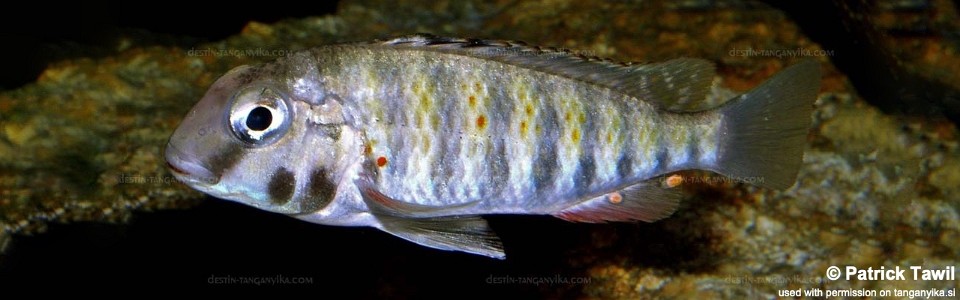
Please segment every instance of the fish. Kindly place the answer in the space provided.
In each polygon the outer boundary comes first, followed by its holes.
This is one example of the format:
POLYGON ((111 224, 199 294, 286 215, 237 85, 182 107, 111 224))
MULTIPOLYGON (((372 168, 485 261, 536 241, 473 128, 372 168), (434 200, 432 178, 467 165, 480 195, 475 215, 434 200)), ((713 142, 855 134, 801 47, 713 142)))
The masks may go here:
POLYGON ((716 67, 705 59, 679 58, 653 63, 622 63, 563 49, 533 46, 515 41, 444 37, 420 34, 373 41, 336 44, 299 51, 266 64, 238 66, 217 79, 171 135, 164 154, 167 166, 180 182, 209 195, 318 224, 372 227, 426 247, 505 259, 503 244, 482 216, 496 214, 550 215, 569 221, 586 223, 656 221, 674 214, 683 196, 677 171, 704 170, 732 178, 761 178, 753 183, 763 188, 784 189, 793 185, 802 160, 812 109, 820 84, 819 62, 807 59, 783 70, 753 89, 719 104, 709 102, 716 67))

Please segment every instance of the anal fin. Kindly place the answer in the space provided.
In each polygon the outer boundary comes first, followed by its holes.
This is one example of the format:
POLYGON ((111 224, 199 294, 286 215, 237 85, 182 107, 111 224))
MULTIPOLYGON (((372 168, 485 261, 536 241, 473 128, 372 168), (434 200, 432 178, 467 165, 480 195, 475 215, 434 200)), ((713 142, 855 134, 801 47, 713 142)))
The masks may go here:
POLYGON ((626 187, 621 190, 596 197, 576 204, 553 214, 556 217, 573 222, 595 223, 637 221, 654 222, 669 216, 678 208, 679 202, 683 195, 680 188, 662 183, 658 180, 652 179, 626 187))

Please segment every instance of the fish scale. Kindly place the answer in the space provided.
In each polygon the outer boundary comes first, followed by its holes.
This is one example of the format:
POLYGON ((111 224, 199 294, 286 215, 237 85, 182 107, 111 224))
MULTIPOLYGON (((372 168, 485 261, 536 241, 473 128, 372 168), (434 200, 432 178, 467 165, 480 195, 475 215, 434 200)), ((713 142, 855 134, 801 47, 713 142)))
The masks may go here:
POLYGON ((218 79, 173 133, 164 154, 173 174, 187 185, 211 195, 320 224, 373 227, 424 246, 505 258, 499 240, 479 214, 548 214, 573 222, 656 221, 674 213, 682 196, 676 175, 662 183, 660 178, 682 170, 709 170, 732 178, 751 177, 761 187, 784 189, 792 185, 799 167, 812 103, 819 88, 819 66, 808 60, 791 67, 747 93, 718 106, 708 96, 714 76, 712 63, 687 57, 652 64, 625 64, 582 56, 572 52, 507 41, 446 38, 418 34, 385 41, 332 45, 298 52, 268 64, 238 67, 218 79))
MULTIPOLYGON (((401 201, 425 205, 466 203, 482 200, 497 212, 513 212, 535 206, 549 207, 557 200, 569 201, 567 195, 594 196, 626 179, 651 177, 671 167, 680 166, 698 158, 687 156, 691 145, 688 136, 703 136, 708 146, 717 138, 709 132, 693 132, 694 128, 682 125, 690 122, 677 117, 664 121, 654 108, 639 103, 627 104, 639 100, 616 95, 601 87, 559 83, 549 76, 525 70, 509 70, 503 74, 520 74, 516 76, 503 75, 493 78, 478 78, 477 73, 490 73, 482 60, 464 67, 474 71, 460 74, 441 73, 447 80, 427 84, 423 75, 444 62, 417 57, 418 53, 404 56, 395 64, 414 67, 400 71, 415 79, 385 84, 410 85, 409 91, 393 101, 397 104, 394 115, 367 129, 366 133, 372 136, 394 135, 393 142, 379 145, 381 153, 389 153, 388 162, 376 180, 384 186, 381 192, 401 201), (626 178, 610 175, 602 182, 597 180, 595 170, 586 178, 576 178, 585 167, 583 162, 596 160, 588 157, 609 148, 598 140, 601 131, 633 131, 626 140, 628 146, 617 155, 629 157, 636 162, 626 178), (437 102, 443 103, 446 120, 440 127, 454 129, 452 136, 415 121, 437 102), (637 123, 637 127, 613 129, 610 124, 592 126, 604 106, 621 107, 608 112, 620 115, 618 123, 637 123), (427 166, 432 164, 451 169, 454 175, 446 184, 435 184, 427 166), (487 85, 476 87, 479 80, 486 80, 490 86, 500 86, 505 97, 490 98, 487 85), (507 161, 505 174, 517 174, 513 177, 498 176, 489 165, 496 161, 507 161), (519 124, 533 121, 535 139, 520 135, 519 124), (503 152, 511 155, 498 158, 496 150, 505 140, 521 146, 503 152), (457 140, 444 149, 425 146, 439 140, 457 140), (493 185, 493 178, 510 178, 511 185, 493 185), (527 104, 532 106, 532 117, 526 114, 527 104), (528 164, 553 167, 525 168, 528 164), (627 149, 637 149, 638 153, 623 153, 627 149), (525 156, 519 148, 529 145, 525 156), (661 161, 665 156, 670 162, 661 161)), ((365 113, 369 119, 374 112, 359 100, 354 108, 365 113)), ((603 165, 607 170, 615 169, 615 160, 602 160, 592 166, 603 165)))

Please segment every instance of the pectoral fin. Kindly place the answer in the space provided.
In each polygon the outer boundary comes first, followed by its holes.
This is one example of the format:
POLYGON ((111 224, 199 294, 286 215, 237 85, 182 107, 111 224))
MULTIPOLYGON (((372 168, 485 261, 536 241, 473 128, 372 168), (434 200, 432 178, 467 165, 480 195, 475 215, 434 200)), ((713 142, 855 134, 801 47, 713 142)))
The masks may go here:
POLYGON ((455 215, 456 211, 468 208, 478 203, 477 201, 441 207, 422 205, 399 201, 383 194, 370 186, 360 185, 364 200, 373 213, 392 215, 400 217, 418 218, 422 218, 438 216, 455 215))
POLYGON ((651 179, 625 188, 621 190, 590 199, 579 203, 553 214, 556 217, 573 222, 597 223, 606 222, 634 221, 639 220, 647 222, 653 222, 664 218, 672 214, 677 208, 682 195, 680 188, 669 186, 655 179, 651 179))
POLYGON ((459 251, 486 256, 503 260, 505 256, 500 240, 490 228, 485 220, 477 216, 470 215, 460 216, 442 215, 446 212, 451 214, 453 209, 461 209, 476 204, 472 202, 452 207, 438 208, 401 202, 391 198, 369 187, 362 187, 363 198, 373 214, 380 222, 382 230, 399 237, 421 245, 442 250, 459 251))

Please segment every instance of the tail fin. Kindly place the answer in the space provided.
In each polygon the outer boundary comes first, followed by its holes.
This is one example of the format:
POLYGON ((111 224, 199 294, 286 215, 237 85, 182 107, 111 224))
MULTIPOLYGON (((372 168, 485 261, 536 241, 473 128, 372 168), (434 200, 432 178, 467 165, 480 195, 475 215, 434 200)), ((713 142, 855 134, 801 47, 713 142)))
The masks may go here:
POLYGON ((806 136, 811 120, 812 105, 819 91, 820 83, 819 63, 814 60, 805 60, 782 71, 759 86, 729 102, 720 108, 723 122, 722 134, 716 171, 726 176, 737 178, 753 177, 758 179, 756 184, 767 188, 784 189, 794 184, 798 170, 801 165, 806 136))

